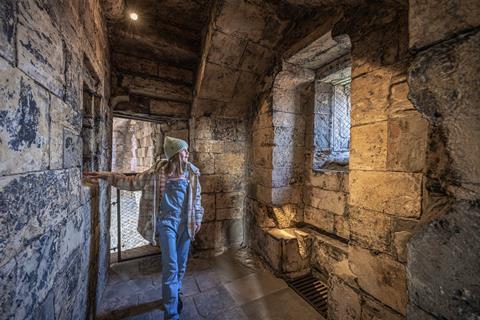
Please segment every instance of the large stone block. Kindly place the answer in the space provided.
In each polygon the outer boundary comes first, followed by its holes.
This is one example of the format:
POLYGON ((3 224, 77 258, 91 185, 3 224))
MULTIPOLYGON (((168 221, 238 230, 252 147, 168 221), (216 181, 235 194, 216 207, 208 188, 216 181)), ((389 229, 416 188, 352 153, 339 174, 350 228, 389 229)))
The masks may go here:
POLYGON ((15 233, 11 234, 8 240, 4 239, 0 242, 5 244, 1 258, 0 265, 14 256, 28 244, 31 240, 36 239, 47 231, 49 227, 58 224, 69 212, 71 203, 78 203, 77 196, 70 194, 75 192, 69 184, 69 171, 48 171, 39 173, 15 176, 11 176, 0 179, 0 204, 1 216, 7 217, 8 230, 15 230, 15 233))
MULTIPOLYGON (((14 303, 17 286, 17 272, 18 267, 15 259, 11 259, 6 263, 2 262, 0 265, 0 289, 2 293, 0 297, 0 311, 5 318, 13 317, 15 312, 15 307, 14 303)), ((3 249, 4 248, 0 247, 0 251, 3 255, 3 249)), ((3 238, 3 231, 2 236, 3 238)))
POLYGON ((267 175, 263 177, 260 177, 259 181, 263 182, 268 186, 269 181, 265 181, 268 179, 268 174, 270 174, 271 180, 271 186, 275 188, 280 187, 295 185, 302 183, 303 179, 303 168, 299 166, 293 167, 285 167, 275 168, 271 170, 269 169, 266 170, 267 175))
POLYGON ((252 3, 232 1, 230 0, 224 3, 220 14, 215 22, 215 26, 225 33, 233 35, 237 37, 251 40, 257 43, 264 39, 264 30, 267 23, 267 19, 276 19, 276 17, 267 16, 267 13, 260 7, 252 3))
POLYGON ((2 76, 0 80, 0 139, 2 143, 0 147, 0 157, 2 161, 0 168, 1 175, 18 173, 28 171, 42 170, 48 168, 49 156, 48 150, 49 132, 48 110, 50 101, 48 93, 18 70, 11 67, 4 60, 0 58, 0 69, 2 76))
POLYGON ((370 251, 354 246, 349 246, 349 262, 351 270, 356 275, 359 286, 368 293, 383 303, 404 315, 406 311, 406 307, 408 300, 407 294, 406 271, 404 265, 392 260, 389 256, 381 254, 373 255, 370 251))
POLYGON ((389 117, 393 117, 401 115, 408 111, 415 110, 411 102, 408 98, 409 89, 408 84, 405 80, 401 82, 392 84, 391 89, 390 87, 391 92, 390 97, 390 103, 388 107, 388 113, 389 117))
POLYGON ((344 216, 335 215, 334 218, 334 234, 335 234, 344 239, 349 239, 350 237, 350 225, 349 218, 344 216))
POLYGON ((274 144, 274 129, 271 127, 268 127, 264 128, 259 128, 254 130, 252 137, 252 145, 256 147, 257 146, 262 147, 273 146, 274 144))
POLYGON ((408 306, 407 311, 407 319, 424 320, 437 320, 437 318, 426 312, 414 305, 415 304, 410 303, 408 306))
POLYGON ((214 155, 213 153, 209 153, 197 152, 195 155, 196 164, 200 170, 201 174, 214 174, 215 171, 214 166, 215 162, 214 161, 214 155))
POLYGON ((480 5, 478 1, 472 0, 463 1, 457 0, 452 1, 448 0, 435 1, 429 0, 415 0, 409 2, 409 19, 410 47, 417 49, 436 43, 449 38, 463 31, 472 29, 480 25, 480 5))
POLYGON ((196 240, 195 247, 202 249, 211 249, 218 248, 223 246, 224 241, 222 233, 222 225, 220 221, 216 222, 211 222, 203 223, 200 230, 196 236, 196 240))
POLYGON ((290 167, 301 166, 304 164, 305 156, 305 148, 302 146, 297 146, 294 144, 286 146, 277 146, 273 147, 272 154, 273 167, 290 167))
POLYGON ((241 176, 236 175, 222 174, 224 175, 220 175, 218 181, 217 179, 216 189, 215 191, 220 193, 237 192, 243 191, 245 187, 245 182, 243 177, 241 176))
POLYGON ((321 188, 311 188, 307 193, 307 202, 312 206, 319 209, 328 211, 334 214, 339 215, 343 215, 345 211, 346 203, 346 195, 342 192, 338 192, 320 189, 321 188))
POLYGON ((438 137, 442 144, 446 145, 446 152, 449 159, 448 169, 455 177, 455 183, 465 182, 474 183, 480 183, 480 167, 477 162, 480 157, 480 148, 477 140, 480 135, 480 115, 477 102, 480 101, 480 92, 476 88, 480 71, 480 55, 474 53, 480 52, 480 33, 475 32, 453 41, 449 41, 433 47, 418 54, 411 66, 409 72, 410 98, 417 109, 439 128, 445 137, 438 137))
POLYGON ((350 232, 351 230, 350 238, 351 240, 360 244, 365 247, 388 253, 391 240, 391 233, 392 222, 390 217, 381 213, 354 207, 350 207, 349 215, 350 219, 350 232))
POLYGON ((193 145, 194 149, 195 152, 212 153, 223 153, 224 151, 224 143, 223 141, 213 140, 196 140, 194 146, 193 145))
POLYGON ((301 195, 301 188, 297 186, 288 186, 284 187, 279 187, 270 189, 271 200, 270 202, 275 205, 282 205, 290 203, 293 204, 298 204, 302 202, 301 195))
POLYGON ((245 195, 243 192, 232 192, 228 193, 220 193, 216 194, 216 207, 220 209, 229 208, 242 208, 244 203, 245 195))
POLYGON ((18 263, 17 276, 18 286, 16 291, 15 306, 15 317, 19 319, 24 319, 29 318, 40 304, 47 296, 49 292, 53 287, 55 282, 55 277, 51 275, 57 273, 63 268, 59 264, 58 245, 59 229, 52 230, 41 235, 30 243, 26 245, 24 249, 18 253, 16 259, 18 263))
POLYGON ((200 183, 202 191, 202 193, 212 193, 216 191, 217 181, 221 178, 217 175, 201 175, 200 178, 200 183))
POLYGON ((227 219, 229 220, 224 220, 220 222, 222 226, 222 236, 224 240, 223 245, 225 247, 234 248, 240 246, 244 241, 244 226, 243 219, 227 219))
POLYGON ((387 69, 379 69, 353 79, 351 85, 351 126, 354 127, 358 125, 368 123, 385 120, 387 119, 387 108, 389 104, 389 100, 388 99, 390 91, 391 72, 387 69))
POLYGON ((15 58, 15 23, 17 15, 16 6, 16 1, 12 0, 5 0, 0 5, 0 56, 2 56, 10 62, 14 62, 15 58))
POLYGON ((330 212, 312 207, 307 205, 304 210, 304 222, 312 225, 327 232, 334 233, 335 220, 335 214, 330 212))
POLYGON ((258 147, 254 147, 252 151, 253 163, 256 166, 266 168, 273 168, 272 160, 273 154, 273 148, 272 146, 260 147, 256 146, 258 147))
MULTIPOLYGON (((73 110, 80 114, 82 107, 83 74, 83 58, 79 52, 75 52, 81 46, 74 48, 72 48, 73 44, 68 42, 65 47, 65 94, 64 99, 67 104, 71 106, 73 110)), ((82 124, 78 120, 78 125, 82 124)))
POLYGON ((292 89, 290 90, 283 88, 274 87, 272 91, 273 99, 273 103, 272 107, 274 111, 293 113, 297 114, 301 114, 303 110, 302 104, 297 102, 296 95, 296 91, 292 89))
POLYGON ((350 151, 349 168, 363 170, 385 170, 387 162, 387 143, 388 139, 387 134, 387 121, 382 121, 376 123, 353 127, 351 129, 351 144, 350 151))
POLYGON ((224 153, 215 155, 215 174, 225 174, 240 175, 244 174, 245 170, 245 154, 224 153))
MULTIPOLYGON (((402 27, 402 23, 407 24, 406 18, 407 12, 402 10, 397 10, 397 20, 392 23, 386 24, 375 30, 369 30, 362 34, 360 39, 352 40, 353 44, 351 53, 352 59, 352 77, 355 78, 356 76, 371 72, 379 68, 387 68, 405 57, 405 50, 401 50, 408 45, 408 30, 402 27)), ((361 21, 356 22, 361 25, 361 21)))
POLYGON ((150 102, 150 113, 154 115, 169 116, 176 116, 185 117, 189 116, 190 110, 190 103, 185 103, 174 101, 162 100, 158 100, 152 99, 150 102))
POLYGON ((306 184, 313 187, 318 187, 325 190, 337 191, 341 191, 342 181, 343 177, 346 173, 330 171, 311 171, 307 178, 306 184))
MULTIPOLYGON (((385 320, 383 319, 392 320, 401 320, 406 318, 404 316, 393 311, 389 308, 382 304, 368 297, 363 297, 364 302, 362 305, 362 320, 385 320)), ((424 320, 414 317, 410 318, 412 319, 419 320, 424 320)), ((408 316, 408 310, 407 313, 407 319, 410 319, 408 316)))
POLYGON ((215 194, 202 194, 202 197, 201 202, 204 209, 203 223, 213 221, 215 220, 216 213, 215 212, 216 208, 215 203, 215 194))
POLYGON ((209 140, 213 139, 214 122, 212 118, 210 117, 199 117, 195 118, 195 138, 198 139, 204 139, 209 140))
POLYGON ((246 142, 238 141, 225 141, 224 144, 224 149, 226 153, 236 153, 247 154, 247 147, 249 146, 246 142))
POLYGON ((361 315, 361 300, 360 295, 351 288, 335 278, 330 282, 330 286, 328 298, 328 313, 330 319, 355 320, 359 320, 361 315))
POLYGON ((255 98, 256 98, 257 86, 259 77, 255 74, 250 72, 245 71, 241 71, 235 89, 234 95, 231 101, 232 107, 228 109, 228 116, 242 116, 248 113, 255 98))
POLYGON ((410 298, 412 303, 438 318, 453 319, 474 319, 480 315, 480 289, 477 284, 480 283, 480 274, 477 269, 480 264, 480 235, 478 231, 480 220, 480 210, 478 206, 464 202, 459 202, 449 209, 446 214, 426 224, 414 234, 408 245, 408 277, 410 298))
POLYGON ((295 229, 291 228, 287 229, 280 229, 275 228, 271 229, 263 229, 259 231, 265 234, 262 242, 259 244, 268 261, 274 270, 281 273, 296 273, 304 271, 308 268, 309 264, 310 249, 311 245, 308 238, 308 234, 299 229, 295 229))
POLYGON ((248 42, 242 57, 241 66, 240 65, 241 70, 249 71, 261 76, 265 73, 270 66, 272 62, 273 51, 267 47, 262 46, 252 42, 248 42))
POLYGON ((237 131, 239 124, 242 124, 238 120, 226 118, 217 118, 214 120, 213 135, 213 139, 217 140, 232 141, 237 141, 237 131))
MULTIPOLYGON (((296 126, 294 121, 293 126, 284 127, 280 126, 275 126, 274 131, 274 144, 277 146, 289 146, 294 145, 297 147, 305 147, 305 141, 304 137, 305 130, 304 126, 296 126)), ((274 119, 276 114, 274 113, 274 119)))
POLYGON ((218 209, 217 207, 216 212, 216 220, 223 220, 238 219, 242 218, 243 214, 243 210, 240 208, 230 208, 218 209))
POLYGON ((225 102, 230 102, 234 94, 236 84, 241 73, 226 66, 222 66, 207 62, 204 73, 205 77, 201 85, 199 93, 199 98, 210 99, 225 102))
POLYGON ((358 171, 354 170, 349 173, 349 184, 350 192, 349 201, 351 206, 372 210, 405 217, 419 217, 421 213, 421 203, 422 173, 415 174, 395 172, 358 171))
POLYGON ((82 140, 80 136, 80 131, 81 115, 55 96, 51 96, 51 103, 50 112, 51 116, 50 131, 50 169, 57 169, 73 167, 81 165, 82 153, 82 140))
POLYGON ((152 60, 146 59, 140 57, 136 57, 121 53, 113 52, 112 57, 112 63, 116 69, 132 73, 144 74, 154 76, 158 76, 158 64, 152 60))
POLYGON ((57 17, 54 16, 53 4, 45 3, 33 2, 26 0, 21 0, 18 5, 17 43, 18 57, 18 68, 20 69, 54 93, 58 96, 63 96, 65 80, 64 74, 65 70, 65 57, 63 49, 64 47, 60 32, 57 28, 57 17))
POLYGON ((388 144, 387 169, 394 171, 416 172, 421 171, 425 168, 428 133, 429 124, 426 119, 422 118, 417 111, 403 117, 399 117, 388 120, 388 144))
POLYGON ((156 78, 150 78, 139 76, 127 75, 122 76, 121 86, 126 89, 131 93, 164 99, 170 99, 187 103, 192 101, 192 89, 190 85, 182 84, 156 78))
POLYGON ((207 60, 216 64, 226 65, 227 66, 234 69, 238 68, 243 53, 247 44, 247 40, 234 36, 224 33, 218 30, 214 30, 213 34, 208 52, 207 60))

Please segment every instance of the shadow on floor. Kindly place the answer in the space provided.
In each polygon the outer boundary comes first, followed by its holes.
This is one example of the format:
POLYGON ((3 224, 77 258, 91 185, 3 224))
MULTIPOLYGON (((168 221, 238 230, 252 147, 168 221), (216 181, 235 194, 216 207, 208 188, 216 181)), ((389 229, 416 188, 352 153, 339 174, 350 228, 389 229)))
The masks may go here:
MULTIPOLYGON (((216 257, 208 258, 190 258, 186 275, 183 282, 184 310, 180 319, 191 320, 203 319, 214 320, 244 320, 248 319, 259 320, 276 319, 295 320, 299 319, 320 320, 325 319, 291 289, 287 285, 284 281, 274 276, 254 257, 244 250, 233 250, 216 257)), ((163 319, 161 303, 161 260, 159 255, 145 258, 114 264, 110 271, 106 290, 101 304, 98 311, 98 319, 104 320, 113 319, 146 320, 163 319)))

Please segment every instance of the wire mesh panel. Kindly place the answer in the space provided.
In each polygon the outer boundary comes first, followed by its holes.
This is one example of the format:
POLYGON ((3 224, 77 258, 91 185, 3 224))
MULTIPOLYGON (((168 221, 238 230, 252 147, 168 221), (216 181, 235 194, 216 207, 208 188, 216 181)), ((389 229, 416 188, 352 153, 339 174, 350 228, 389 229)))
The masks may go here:
POLYGON ((334 100, 332 114, 332 135, 331 142, 332 152, 349 151, 350 135, 350 87, 350 83, 345 84, 338 84, 334 86, 334 100))
POLYGON ((124 251, 150 244, 139 233, 137 230, 138 219, 139 215, 139 206, 141 191, 137 191, 135 192, 120 190, 120 233, 118 233, 117 208, 118 203, 117 194, 118 193, 116 188, 112 188, 111 229, 110 227, 111 245, 111 251, 118 251, 118 235, 120 234, 121 251, 124 251))

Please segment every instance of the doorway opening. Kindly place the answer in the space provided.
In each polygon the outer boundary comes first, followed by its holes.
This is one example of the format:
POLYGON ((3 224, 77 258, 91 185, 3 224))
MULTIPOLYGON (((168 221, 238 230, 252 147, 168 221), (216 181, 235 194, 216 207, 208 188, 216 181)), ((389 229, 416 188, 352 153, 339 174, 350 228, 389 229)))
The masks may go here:
MULTIPOLYGON (((165 136, 171 136, 182 139, 188 140, 188 120, 169 119, 152 121, 114 117, 113 122, 112 145, 112 171, 122 173, 128 176, 143 172, 147 170, 163 157, 163 143, 165 136)), ((161 250, 142 237, 137 227, 140 216, 140 201, 143 191, 132 191, 122 190, 112 187, 111 202, 110 253, 111 253, 110 262, 113 263, 159 254, 161 250)))

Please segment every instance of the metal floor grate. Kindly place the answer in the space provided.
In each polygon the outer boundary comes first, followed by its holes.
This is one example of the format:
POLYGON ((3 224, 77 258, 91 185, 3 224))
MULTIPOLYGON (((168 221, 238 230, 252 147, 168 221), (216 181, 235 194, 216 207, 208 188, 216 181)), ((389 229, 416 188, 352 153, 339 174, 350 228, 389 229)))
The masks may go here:
POLYGON ((309 274, 307 275, 293 279, 287 282, 290 287, 294 290, 305 300, 315 308, 323 317, 327 318, 327 304, 328 288, 323 282, 309 274))

